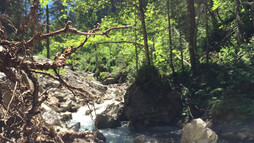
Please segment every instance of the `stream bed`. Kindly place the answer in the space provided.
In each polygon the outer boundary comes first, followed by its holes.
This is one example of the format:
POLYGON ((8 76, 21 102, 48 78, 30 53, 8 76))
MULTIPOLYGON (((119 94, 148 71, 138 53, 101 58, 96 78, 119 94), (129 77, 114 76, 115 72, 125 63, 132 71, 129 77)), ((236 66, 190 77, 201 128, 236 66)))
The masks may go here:
MULTIPOLYGON (((123 122, 121 127, 104 129, 99 130, 106 138, 106 143, 133 143, 133 141, 137 136, 141 135, 145 135, 146 137, 150 137, 155 138, 159 140, 163 140, 172 141, 172 143, 174 143, 178 140, 179 141, 181 134, 181 129, 177 127, 165 126, 155 127, 147 129, 144 131, 130 131, 126 123, 123 122)), ((72 114, 72 119, 70 124, 75 124, 79 122, 80 124, 80 130, 78 131, 84 131, 86 130, 93 131, 95 127, 94 121, 95 119, 95 114, 94 110, 89 116, 85 114, 87 110, 90 110, 87 105, 84 106, 80 108, 79 108, 77 112, 73 113, 72 114)), ((111 100, 107 100, 102 104, 94 104, 94 108, 93 106, 89 107, 92 109, 96 109, 96 114, 99 114, 105 110, 107 106, 113 103, 117 104, 121 102, 115 101, 115 95, 113 94, 116 89, 112 88, 111 88, 109 93, 110 93, 113 98, 111 100)))

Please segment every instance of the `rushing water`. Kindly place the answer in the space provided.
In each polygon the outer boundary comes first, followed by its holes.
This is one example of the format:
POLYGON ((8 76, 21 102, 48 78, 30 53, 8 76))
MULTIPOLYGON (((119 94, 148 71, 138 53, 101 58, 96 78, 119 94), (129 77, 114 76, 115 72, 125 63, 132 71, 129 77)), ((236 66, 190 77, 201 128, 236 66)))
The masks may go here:
MULTIPOLYGON (((124 126, 113 129, 104 129, 100 130, 106 138, 107 139, 107 143, 132 143, 134 139, 135 135, 135 134, 130 132, 128 126, 127 128, 125 124, 122 125, 124 126)), ((75 113, 72 114, 72 118, 71 124, 76 124, 74 123, 80 122, 81 127, 79 131, 90 130, 88 131, 93 131, 93 130, 95 126, 94 122, 95 118, 95 114, 94 110, 90 115, 85 115, 86 111, 89 110, 88 106, 83 106, 75 113)), ((110 87, 108 94, 110 94, 111 97, 114 97, 110 100, 106 100, 103 104, 94 104, 94 107, 92 106, 89 108, 96 109, 96 114, 98 114, 104 111, 108 105, 112 104, 113 103, 120 103, 116 101, 115 102, 115 98, 114 91, 117 89, 111 88, 110 87)))
MULTIPOLYGON (((135 137, 139 135, 144 134, 149 137, 155 137, 153 136, 164 138, 180 138, 181 130, 178 128, 162 126, 164 127, 156 127, 148 129, 145 131, 140 132, 130 131, 128 127, 126 127, 126 124, 122 124, 122 127, 120 127, 113 129, 104 129, 100 130, 106 138, 106 143, 132 143, 135 137)), ((85 115, 86 111, 90 109, 86 106, 83 106, 75 113, 72 114, 72 118, 71 124, 74 124, 80 122, 81 127, 79 131, 90 130, 88 131, 93 131, 93 130, 95 126, 94 121, 95 117, 95 113, 94 111, 89 115, 85 115)), ((117 89, 111 88, 108 93, 112 97, 114 97, 110 100, 106 100, 103 104, 97 104, 93 105, 96 107, 91 106, 92 109, 96 109, 96 114, 98 114, 104 111, 108 105, 112 104, 113 103, 120 103, 116 101, 115 102, 115 98, 114 91, 117 89)))

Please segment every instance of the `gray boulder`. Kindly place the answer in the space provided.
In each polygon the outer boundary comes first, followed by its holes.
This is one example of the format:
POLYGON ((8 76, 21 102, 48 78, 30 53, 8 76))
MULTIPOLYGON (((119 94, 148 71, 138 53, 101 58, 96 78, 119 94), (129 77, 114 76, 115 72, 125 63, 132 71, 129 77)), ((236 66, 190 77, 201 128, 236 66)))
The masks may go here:
POLYGON ((42 116, 46 123, 50 125, 57 126, 61 125, 60 124, 60 114, 58 113, 48 106, 44 104, 41 105, 42 111, 42 116))
POLYGON ((153 126, 165 124, 171 124, 177 116, 181 108, 180 96, 174 91, 169 88, 171 87, 162 87, 155 83, 151 83, 145 86, 134 84, 128 89, 124 97, 125 113, 127 117, 130 121, 130 125, 132 128, 139 129, 143 129, 150 126, 153 126))
POLYGON ((106 108, 106 110, 96 116, 96 124, 98 129, 113 128, 120 127, 121 125, 121 121, 120 123, 123 113, 124 109, 123 111, 124 106, 123 104, 119 104, 115 105, 114 103, 110 105, 106 108))
POLYGON ((107 78, 103 80, 102 83, 102 84, 107 85, 116 83, 116 82, 114 78, 107 78))
POLYGON ((216 133, 207 127, 207 125, 202 119, 198 118, 199 119, 195 119, 190 123, 186 124, 183 129, 183 133, 181 138, 180 143, 217 143, 218 137, 216 133))

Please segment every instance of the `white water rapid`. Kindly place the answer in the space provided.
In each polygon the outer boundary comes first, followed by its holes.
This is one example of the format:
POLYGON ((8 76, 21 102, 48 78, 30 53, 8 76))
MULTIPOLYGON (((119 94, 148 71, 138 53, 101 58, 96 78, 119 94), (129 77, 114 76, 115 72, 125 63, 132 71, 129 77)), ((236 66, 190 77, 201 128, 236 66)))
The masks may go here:
MULTIPOLYGON (((142 134, 146 135, 148 137, 157 137, 170 140, 172 139, 172 143, 175 143, 175 138, 179 138, 179 136, 181 132, 179 128, 170 127, 166 126, 158 127, 154 127, 141 132, 130 131, 126 124, 122 123, 122 127, 120 127, 112 129, 111 128, 105 129, 100 130, 100 131, 106 138, 106 143, 133 143, 134 138, 142 134)), ((80 131, 88 130, 92 132, 95 127, 94 118, 95 120, 95 112, 93 111, 90 116, 85 114, 87 110, 89 110, 90 109, 86 106, 82 106, 84 107, 79 108, 77 112, 72 114, 72 118, 71 123, 72 125, 76 123, 80 122, 81 126, 80 131)), ((114 94, 117 89, 115 88, 109 88, 105 96, 109 96, 113 98, 109 100, 107 100, 102 104, 94 104, 94 108, 91 104, 90 107, 92 109, 96 109, 96 114, 98 114, 104 111, 108 105, 114 103, 116 104, 121 102, 115 101, 116 95, 114 94)))

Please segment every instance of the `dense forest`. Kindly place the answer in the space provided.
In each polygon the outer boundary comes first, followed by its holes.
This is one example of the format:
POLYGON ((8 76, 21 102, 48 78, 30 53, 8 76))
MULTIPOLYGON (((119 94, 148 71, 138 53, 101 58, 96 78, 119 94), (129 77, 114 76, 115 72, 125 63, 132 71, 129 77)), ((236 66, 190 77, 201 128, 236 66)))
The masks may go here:
MULTIPOLYGON (((254 0, 128 0, 39 0, 39 5, 34 5, 38 0, 1 0, 0 5, 0 64, 1 70, 13 84, 13 94, 20 85, 19 94, 27 90, 16 82, 19 78, 15 72, 25 73, 34 85, 33 92, 27 100, 31 100, 32 108, 24 119, 28 120, 36 115, 37 102, 41 104, 46 99, 38 97, 37 84, 35 75, 44 74, 63 83, 68 89, 83 92, 91 96, 86 90, 72 86, 62 80, 60 74, 66 74, 65 66, 70 67, 70 70, 94 73, 94 77, 103 84, 116 84, 129 83, 129 88, 125 97, 125 107, 129 104, 126 99, 141 88, 140 94, 153 94, 160 104, 164 99, 174 107, 177 111, 170 124, 186 123, 192 119, 201 118, 218 125, 227 123, 239 125, 254 121, 254 8, 254 0), (40 60, 46 57, 58 64, 34 63, 28 63, 22 62, 32 57, 31 55, 40 60), (179 96, 168 99, 162 95, 173 91, 179 96), (28 58, 18 61, 19 56, 28 58), (180 105, 172 103, 179 100, 180 105), (10 53, 7 57, 6 50, 10 53), (60 59, 64 55, 64 60, 60 59)), ((146 127, 146 122, 140 127, 140 123, 131 115, 127 115, 136 129, 146 127)), ((12 134, 6 138, 2 134, 0 138, 7 140, 16 136, 12 134)), ((2 99, 4 87, 0 84, 0 94, 2 99)), ((2 106, 8 113, 10 104, 7 108, 2 106)), ((161 108, 167 108, 167 103, 161 108)), ((15 116, 14 112, 8 116, 15 116)), ((147 125, 158 124, 153 122, 147 125)), ((1 105, 5 106, 2 100, 1 105)))

